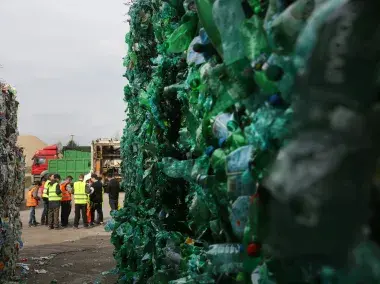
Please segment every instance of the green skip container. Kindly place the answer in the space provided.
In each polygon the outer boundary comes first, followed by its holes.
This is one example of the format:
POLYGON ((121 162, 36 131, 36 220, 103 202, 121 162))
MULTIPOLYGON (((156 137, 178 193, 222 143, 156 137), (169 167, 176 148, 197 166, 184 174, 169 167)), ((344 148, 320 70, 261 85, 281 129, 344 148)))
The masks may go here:
POLYGON ((65 150, 64 153, 64 159, 90 159, 91 157, 91 152, 82 151, 74 150, 65 150))
POLYGON ((78 180, 79 175, 82 174, 87 174, 90 172, 91 168, 91 161, 90 157, 86 159, 67 158, 55 160, 49 160, 48 169, 49 173, 58 173, 61 177, 62 181, 63 180, 69 175, 73 177, 74 181, 78 180))

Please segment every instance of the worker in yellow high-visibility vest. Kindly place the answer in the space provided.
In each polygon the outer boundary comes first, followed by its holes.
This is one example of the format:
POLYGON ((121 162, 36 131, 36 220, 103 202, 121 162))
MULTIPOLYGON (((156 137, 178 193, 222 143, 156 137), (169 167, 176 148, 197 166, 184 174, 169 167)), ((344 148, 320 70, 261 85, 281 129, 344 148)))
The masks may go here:
POLYGON ((59 229, 59 214, 61 198, 62 198, 61 194, 62 194, 60 186, 60 182, 61 178, 59 174, 55 174, 54 177, 54 181, 50 182, 48 186, 47 193, 49 201, 49 213, 48 215, 49 229, 59 229))
POLYGON ((80 216, 82 214, 83 224, 86 229, 89 226, 86 213, 87 207, 88 194, 90 193, 90 189, 86 184, 84 180, 84 176, 85 175, 81 174, 76 182, 74 183, 73 192, 75 207, 74 228, 74 229, 78 229, 80 216))
POLYGON ((43 177, 42 180, 43 191, 42 192, 42 196, 39 196, 42 198, 44 207, 43 210, 41 218, 41 225, 45 225, 47 226, 49 225, 48 220, 48 209, 49 201, 47 192, 49 187, 50 183, 54 181, 54 174, 49 174, 46 181, 46 177, 43 177))

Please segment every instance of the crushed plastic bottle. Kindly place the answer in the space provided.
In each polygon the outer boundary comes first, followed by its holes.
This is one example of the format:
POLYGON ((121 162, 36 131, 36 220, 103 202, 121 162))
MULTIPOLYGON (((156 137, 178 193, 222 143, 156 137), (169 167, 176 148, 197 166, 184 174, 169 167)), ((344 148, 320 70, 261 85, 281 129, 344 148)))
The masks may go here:
POLYGON ((160 166, 165 174, 173 178, 183 178, 186 180, 191 181, 192 179, 192 171, 194 164, 195 160, 185 160, 181 161, 170 157, 167 157, 162 159, 160 166))
POLYGON ((229 137, 228 123, 231 121, 233 121, 233 114, 227 113, 222 113, 215 117, 215 119, 212 125, 212 131, 215 138, 220 139, 227 139, 228 135, 229 137))
POLYGON ((216 0, 213 5, 213 18, 221 36, 222 42, 224 64, 229 65, 239 60, 244 57, 244 47, 242 37, 239 28, 243 22, 245 18, 244 12, 240 2, 238 1, 220 0, 216 0))
POLYGON ((210 165, 210 160, 208 156, 209 155, 204 155, 196 159, 193 167, 191 173, 193 180, 198 180, 200 176, 207 175, 210 165))
POLYGON ((181 255, 173 250, 173 249, 167 247, 163 249, 163 251, 167 259, 174 263, 174 264, 179 265, 182 259, 181 255))
POLYGON ((273 36, 275 44, 284 52, 284 51, 288 53, 292 52, 299 34, 306 22, 306 20, 310 15, 314 8, 314 4, 315 0, 298 0, 288 7, 281 13, 275 18, 271 24, 271 35, 273 36))
POLYGON ((242 177, 244 172, 248 170, 250 162, 253 157, 254 151, 254 147, 250 146, 243 146, 234 151, 227 156, 226 161, 227 184, 228 192, 232 197, 236 197, 244 195, 252 195, 255 190, 254 184, 249 183, 247 184, 243 183, 242 177))
POLYGON ((216 244, 210 246, 208 252, 207 250, 207 255, 211 262, 216 268, 216 271, 220 273, 233 273, 233 272, 237 273, 243 269, 243 261, 244 253, 243 246, 240 244, 216 244))
POLYGON ((111 220, 107 221, 104 228, 106 232, 112 232, 114 230, 115 226, 115 220, 113 219, 109 219, 111 220))
POLYGON ((248 222, 249 215, 250 197, 251 196, 241 196, 236 199, 236 200, 232 205, 231 211, 229 216, 232 228, 233 231, 236 237, 241 241, 242 241, 244 234, 245 228, 248 222))

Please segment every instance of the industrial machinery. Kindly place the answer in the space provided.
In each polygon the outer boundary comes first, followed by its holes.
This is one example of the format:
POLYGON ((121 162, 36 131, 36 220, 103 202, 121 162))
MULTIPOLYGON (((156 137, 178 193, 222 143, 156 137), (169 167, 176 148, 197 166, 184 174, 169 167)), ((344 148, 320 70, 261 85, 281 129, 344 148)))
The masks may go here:
POLYGON ((92 172, 105 179, 109 174, 116 178, 120 180, 121 178, 121 167, 120 144, 120 140, 104 138, 100 138, 93 141, 91 147, 91 158, 92 156, 91 166, 92 172))

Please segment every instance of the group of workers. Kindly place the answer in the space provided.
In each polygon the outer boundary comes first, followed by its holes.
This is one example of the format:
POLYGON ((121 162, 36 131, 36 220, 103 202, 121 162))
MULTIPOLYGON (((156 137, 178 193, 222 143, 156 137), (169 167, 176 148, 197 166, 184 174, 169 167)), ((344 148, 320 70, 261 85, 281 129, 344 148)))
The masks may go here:
MULTIPOLYGON (((95 174, 91 174, 91 178, 85 181, 83 174, 79 175, 78 180, 73 183, 73 176, 67 176, 65 180, 61 182, 61 178, 59 174, 49 174, 47 178, 43 178, 40 182, 35 182, 28 191, 26 206, 30 208, 29 227, 40 225, 36 220, 36 209, 41 199, 43 202, 43 210, 41 218, 41 225, 45 225, 52 229, 68 228, 69 224, 69 217, 71 213, 72 203, 73 196, 75 207, 73 228, 78 230, 81 214, 84 228, 92 227, 96 224, 103 225, 103 202, 104 186, 101 178, 95 174), (95 212, 97 212, 97 218, 95 222, 95 212)), ((120 184, 111 174, 108 178, 108 183, 106 187, 106 191, 109 195, 109 203, 112 211, 118 209, 118 200, 120 189, 120 184)))

